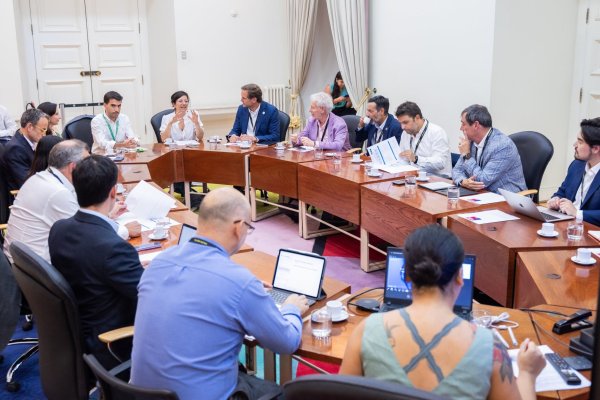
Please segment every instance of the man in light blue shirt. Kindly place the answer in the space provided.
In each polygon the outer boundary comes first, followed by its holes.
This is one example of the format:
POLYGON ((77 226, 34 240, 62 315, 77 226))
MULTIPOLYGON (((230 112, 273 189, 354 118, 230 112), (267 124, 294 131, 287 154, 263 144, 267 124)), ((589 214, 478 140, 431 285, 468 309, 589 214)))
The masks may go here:
POLYGON ((136 315, 131 377, 131 383, 145 387, 174 390, 181 400, 196 399, 225 399, 242 389, 251 398, 256 398, 265 393, 279 390, 276 385, 261 381, 238 371, 238 356, 245 334, 254 336, 262 346, 278 353, 291 354, 299 347, 302 333, 302 313, 308 309, 305 296, 292 295, 279 310, 258 279, 245 268, 231 261, 229 256, 239 250, 251 229, 249 204, 243 196, 232 188, 222 188, 209 193, 200 206, 197 236, 185 243, 167 250, 155 258, 143 274, 138 287, 138 306, 136 315))

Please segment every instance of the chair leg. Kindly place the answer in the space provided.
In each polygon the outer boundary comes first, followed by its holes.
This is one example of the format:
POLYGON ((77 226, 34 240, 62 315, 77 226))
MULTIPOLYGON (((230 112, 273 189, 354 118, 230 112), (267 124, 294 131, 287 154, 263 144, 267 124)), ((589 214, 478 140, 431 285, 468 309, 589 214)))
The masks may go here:
POLYGON ((28 350, 19 356, 11 365, 7 372, 6 377, 6 389, 10 392, 17 392, 20 388, 20 384, 13 380, 13 375, 18 369, 22 363, 34 355, 39 351, 39 346, 36 344, 28 349, 28 350))

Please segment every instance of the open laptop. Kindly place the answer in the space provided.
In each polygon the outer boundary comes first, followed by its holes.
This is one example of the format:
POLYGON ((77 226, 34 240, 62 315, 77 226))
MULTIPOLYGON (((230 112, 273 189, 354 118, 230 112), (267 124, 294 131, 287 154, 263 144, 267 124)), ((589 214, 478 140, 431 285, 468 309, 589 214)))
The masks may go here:
POLYGON ((316 254, 288 249, 280 249, 277 259, 272 284, 273 288, 267 291, 272 297, 277 305, 281 306, 288 296, 294 293, 307 296, 306 297, 310 306, 323 297, 322 288, 326 264, 326 259, 316 254))
MULTIPOLYGON (((387 254, 387 265, 384 296, 383 302, 380 308, 380 312, 388 311, 408 306, 412 303, 412 292, 410 282, 406 282, 405 261, 402 248, 389 247, 387 254)), ((464 284, 454 306, 454 312, 463 319, 469 320, 472 309, 474 286, 475 263, 476 259, 474 255, 465 255, 462 268, 463 278, 464 284)))
POLYGON ((179 245, 188 241, 193 237, 196 235, 196 227, 183 223, 178 241, 178 245, 179 245))
POLYGON ((521 195, 517 193, 513 193, 503 189, 499 189, 500 194, 503 196, 511 208, 516 212, 530 217, 543 222, 552 222, 573 219, 573 217, 559 212, 548 209, 548 208, 536 205, 531 198, 521 195))

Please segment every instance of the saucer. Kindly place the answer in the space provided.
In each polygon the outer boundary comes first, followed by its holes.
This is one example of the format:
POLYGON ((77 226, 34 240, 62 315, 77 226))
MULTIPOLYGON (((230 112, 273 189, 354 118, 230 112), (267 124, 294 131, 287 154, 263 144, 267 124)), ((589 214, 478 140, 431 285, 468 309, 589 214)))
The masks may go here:
MULTIPOLYGON (((338 316, 334 317, 332 315, 332 322, 335 323, 344 321, 348 319, 349 315, 344 309, 338 316)), ((316 313, 314 313, 312 314, 316 316, 316 313)))
POLYGON ((164 240, 168 238, 168 234, 162 237, 156 237, 153 232, 148 235, 148 238, 152 240, 156 240, 159 241, 164 240))
POLYGON ((542 230, 538 230, 537 233, 539 235, 543 237, 551 238, 556 237, 559 235, 559 232, 555 231, 551 234, 544 234, 542 230))
POLYGON ((275 146, 275 148, 274 146, 275 150, 284 150, 287 148, 284 146, 280 146, 282 147, 275 146))
POLYGON ((352 163, 358 164, 363 162, 363 160, 351 160, 352 163))
POLYGON ((426 182, 430 180, 430 178, 428 177, 422 178, 418 178, 417 176, 416 180, 420 182, 426 182))
POLYGON ((376 174, 374 174, 368 173, 367 176, 376 178, 377 177, 381 177, 382 175, 382 173, 380 172, 376 174))
POLYGON ((336 154, 332 152, 331 152, 324 153, 324 156, 329 157, 334 157, 335 155, 336 154))
POLYGON ((596 261, 593 257, 587 262, 583 262, 577 259, 577 255, 573 256, 572 255, 571 259, 574 263, 582 265, 592 265, 596 263, 596 261))

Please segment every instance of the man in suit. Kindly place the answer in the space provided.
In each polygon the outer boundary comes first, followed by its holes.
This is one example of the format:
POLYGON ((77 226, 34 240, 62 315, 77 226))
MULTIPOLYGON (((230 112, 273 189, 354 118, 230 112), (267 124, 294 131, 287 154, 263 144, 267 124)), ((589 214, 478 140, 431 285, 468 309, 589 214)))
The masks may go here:
POLYGON ((292 142, 297 146, 302 145, 328 150, 345 151, 351 148, 349 141, 348 129, 344 120, 332 112, 333 106, 332 96, 324 92, 314 93, 310 98, 311 102, 310 110, 311 118, 304 129, 300 134, 293 134, 291 137, 292 142))
POLYGON ((229 138, 230 142, 245 141, 249 141, 253 143, 270 144, 278 142, 280 137, 279 118, 279 113, 276 107, 262 100, 262 92, 259 86, 255 84, 247 84, 241 87, 241 100, 242 104, 238 107, 233 127, 229 134, 229 138))
POLYGON ((46 133, 49 121, 48 116, 43 112, 37 109, 30 109, 23 112, 20 122, 21 128, 16 132, 11 140, 6 144, 2 164, 6 179, 8 190, 18 190, 23 185, 31 167, 33 160, 37 143, 46 133))
POLYGON ((507 136, 497 129, 492 127, 492 118, 487 108, 481 105, 470 105, 461 114, 461 130, 465 136, 459 140, 459 152, 461 156, 452 171, 452 179, 458 186, 477 191, 485 189, 492 192, 497 192, 500 188, 513 192, 518 192, 526 189, 521 160, 517 149, 513 141, 507 136))
POLYGON ((113 366, 116 361, 98 339, 98 334, 117 328, 133 324, 135 314, 137 295, 137 288, 143 269, 136 250, 117 234, 117 224, 108 217, 116 199, 117 167, 110 159, 97 155, 93 155, 80 161, 73 170, 72 179, 80 209, 74 216, 57 222, 51 228, 48 242, 52 264, 61 272, 72 288, 78 304, 84 341, 85 351, 93 353, 107 368, 113 366))
POLYGON ((582 120, 580 125, 581 129, 573 146, 575 159, 570 165, 565 179, 558 190, 548 202, 548 207, 572 216, 580 216, 586 221, 595 225, 600 225, 600 178, 598 174, 600 167, 600 118, 582 120))
POLYGON ((360 117, 356 132, 356 141, 362 141, 367 140, 367 148, 382 141, 395 137, 398 143, 400 142, 402 133, 402 128, 399 122, 388 113, 389 109, 389 100, 381 95, 377 95, 370 98, 367 103, 366 116, 371 120, 365 121, 364 117, 360 117))

